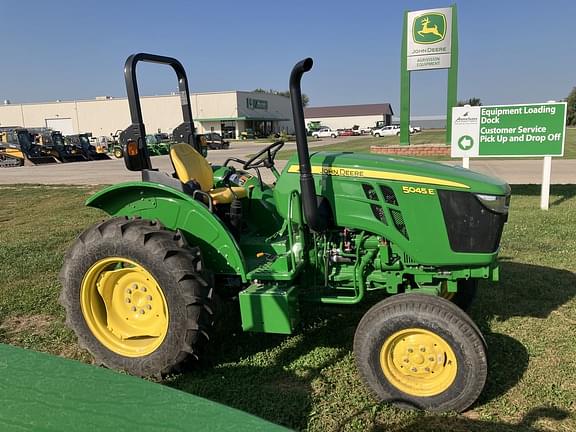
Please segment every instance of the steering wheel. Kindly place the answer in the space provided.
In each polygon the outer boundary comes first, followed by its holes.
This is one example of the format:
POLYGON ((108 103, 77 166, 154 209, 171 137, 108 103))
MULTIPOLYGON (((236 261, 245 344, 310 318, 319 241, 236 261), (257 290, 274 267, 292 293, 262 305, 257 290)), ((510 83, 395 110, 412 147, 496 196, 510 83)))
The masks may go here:
POLYGON ((274 165, 274 159, 279 150, 284 146, 284 141, 277 141, 266 147, 256 154, 254 156, 244 163, 243 168, 244 170, 261 168, 259 167, 272 168, 274 165), (266 157, 262 157, 265 153, 266 157))

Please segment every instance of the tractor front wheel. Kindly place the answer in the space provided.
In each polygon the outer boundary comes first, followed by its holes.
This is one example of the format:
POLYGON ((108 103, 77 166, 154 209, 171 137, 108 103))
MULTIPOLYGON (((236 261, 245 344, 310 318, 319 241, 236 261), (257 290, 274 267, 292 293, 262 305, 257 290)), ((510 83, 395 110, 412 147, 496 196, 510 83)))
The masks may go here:
POLYGON ((487 357, 485 343, 477 328, 462 310, 447 300, 435 296, 409 293, 396 295, 378 303, 365 314, 357 328, 354 340, 354 352, 361 377, 379 400, 401 406, 436 411, 463 411, 475 402, 484 387, 487 374, 487 357))
POLYGON ((66 311, 68 324, 78 337, 79 345, 90 352, 97 363, 138 376, 160 376, 175 369, 191 357, 197 358, 206 342, 212 325, 212 291, 202 274, 202 262, 199 249, 190 247, 179 232, 169 231, 154 221, 121 217, 107 220, 93 226, 80 235, 67 253, 60 277, 63 287, 60 300, 66 311))

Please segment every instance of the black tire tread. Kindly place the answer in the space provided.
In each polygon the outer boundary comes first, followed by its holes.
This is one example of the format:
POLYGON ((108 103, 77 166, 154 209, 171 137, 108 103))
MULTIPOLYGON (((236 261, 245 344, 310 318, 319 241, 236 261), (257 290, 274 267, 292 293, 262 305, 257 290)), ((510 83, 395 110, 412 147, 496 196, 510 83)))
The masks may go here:
POLYGON ((381 401, 389 401, 405 407, 412 407, 428 409, 434 411, 444 411, 449 410, 462 411, 466 409, 476 401, 484 386, 488 369, 485 341, 478 328, 468 316, 457 306, 447 300, 438 297, 422 294, 406 293, 408 294, 398 294, 376 304, 365 314, 358 325, 354 339, 354 351, 357 365, 362 381, 376 398, 381 401), (398 395, 390 394, 375 389, 371 372, 369 368, 369 350, 365 349, 372 331, 383 318, 390 319, 404 317, 408 315, 420 316, 438 320, 447 323, 449 327, 460 330, 466 339, 472 343, 473 351, 485 354, 479 358, 474 372, 477 379, 470 383, 466 383, 468 390, 465 394, 439 406, 433 406, 427 405, 425 400, 415 397, 398 400, 398 395))
POLYGON ((79 345, 89 351, 93 356, 96 363, 115 369, 122 369, 134 375, 159 377, 170 372, 179 370, 185 361, 191 358, 198 360, 204 344, 208 341, 213 322, 211 302, 213 292, 203 276, 202 260, 200 250, 195 247, 189 247, 183 235, 178 231, 167 230, 157 221, 136 218, 114 217, 96 224, 81 233, 66 254, 60 276, 63 288, 60 297, 60 303, 66 310, 66 323, 77 335, 79 345), (112 242, 121 250, 120 244, 139 246, 150 257, 161 257, 161 265, 170 270, 174 275, 174 285, 168 288, 176 290, 175 297, 183 301, 186 317, 182 320, 185 334, 175 339, 180 341, 178 347, 169 347, 166 354, 154 356, 155 352, 146 357, 122 361, 117 354, 113 353, 97 343, 86 325, 77 305, 76 293, 79 289, 77 278, 72 277, 84 263, 87 250, 94 250, 98 245, 112 242))

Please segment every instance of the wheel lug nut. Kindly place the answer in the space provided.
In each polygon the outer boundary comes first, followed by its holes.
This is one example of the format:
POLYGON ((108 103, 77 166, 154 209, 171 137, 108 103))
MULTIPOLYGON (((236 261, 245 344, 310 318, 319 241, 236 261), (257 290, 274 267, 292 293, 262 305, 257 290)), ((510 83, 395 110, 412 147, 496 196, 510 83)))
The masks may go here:
POLYGON ((412 348, 408 348, 407 352, 408 350, 408 353, 412 353, 413 351, 413 349, 412 348))
POLYGON ((144 309, 140 309, 139 313, 141 314, 145 314, 145 313, 144 309))
POLYGON ((130 298, 126 298, 125 301, 127 303, 131 303, 131 299, 130 298))
POLYGON ((430 368, 426 367, 425 370, 426 372, 430 372, 430 368))
POLYGON ((409 361, 409 360, 406 356, 404 359, 403 357, 403 362, 406 363, 410 362, 409 361))
POLYGON ((149 301, 152 301, 152 297, 153 296, 149 295, 145 298, 149 301))
POLYGON ((132 286, 132 289, 137 290, 138 288, 138 286, 135 282, 132 286))
POLYGON ((147 290, 148 289, 144 286, 143 286, 140 288, 142 292, 146 292, 147 290))
POLYGON ((129 296, 132 292, 132 291, 129 287, 126 291, 126 292, 129 296))
POLYGON ((410 370, 413 372, 417 372, 417 368, 414 367, 410 370))
POLYGON ((131 309, 132 312, 134 312, 138 309, 134 306, 132 306, 131 309))
POLYGON ((431 356, 427 359, 431 362, 433 362, 434 361, 434 357, 432 356, 431 356))
POLYGON ((426 348, 425 347, 421 347, 420 350, 421 352, 425 352, 426 350, 426 348))
POLYGON ((153 307, 149 304, 145 307, 149 310, 153 309, 151 308, 153 307))

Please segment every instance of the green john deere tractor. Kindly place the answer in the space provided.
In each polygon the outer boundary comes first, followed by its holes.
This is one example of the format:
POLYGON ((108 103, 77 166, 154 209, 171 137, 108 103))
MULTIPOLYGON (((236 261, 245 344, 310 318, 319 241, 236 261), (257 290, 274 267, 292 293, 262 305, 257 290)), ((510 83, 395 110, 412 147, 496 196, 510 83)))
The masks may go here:
POLYGON ((460 306, 469 302, 479 280, 498 280, 497 252, 508 209, 511 188, 505 183, 467 170, 415 159, 346 152, 308 152, 299 81, 313 66, 310 57, 294 65, 289 81, 298 153, 279 174, 273 159, 284 143, 276 141, 247 160, 230 158, 221 166, 208 164, 194 130, 186 72, 176 59, 148 54, 134 54, 126 60, 125 74, 132 124, 122 134, 125 164, 129 170, 141 171, 142 180, 112 185, 88 198, 87 205, 104 210, 111 217, 83 231, 67 253, 61 275, 63 287, 61 301, 67 312, 67 321, 83 345, 99 363, 140 376, 160 376, 176 369, 187 360, 200 358, 218 320, 215 302, 227 297, 237 300, 244 331, 289 334, 299 330, 299 305, 305 302, 356 305, 370 293, 383 298, 362 317, 354 338, 354 351, 360 376, 378 400, 430 410, 463 410, 473 404, 483 389, 487 374, 486 344, 478 328, 460 306), (143 61, 170 65, 177 73, 184 122, 174 130, 175 143, 169 149, 175 175, 152 169, 146 144, 136 77, 136 64, 143 61), (263 183, 260 170, 269 168, 276 178, 274 186, 263 183))

